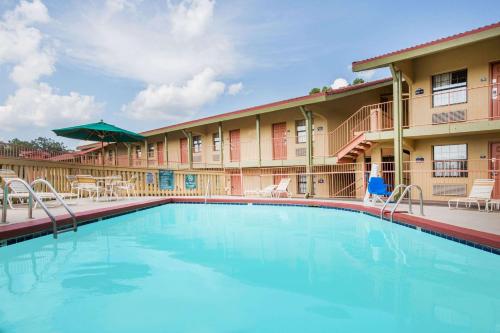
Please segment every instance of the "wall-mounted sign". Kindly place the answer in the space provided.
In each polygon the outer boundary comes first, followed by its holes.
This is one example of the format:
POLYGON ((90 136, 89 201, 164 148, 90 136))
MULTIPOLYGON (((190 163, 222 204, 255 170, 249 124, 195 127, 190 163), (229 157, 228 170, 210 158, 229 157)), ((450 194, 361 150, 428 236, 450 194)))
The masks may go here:
POLYGON ((420 95, 424 94, 424 89, 422 88, 417 88, 415 91, 415 95, 420 95))
POLYGON ((192 174, 189 174, 185 175, 185 188, 189 190, 195 190, 197 187, 197 175, 192 174))
POLYGON ((151 172, 147 172, 146 175, 146 184, 151 185, 155 183, 155 178, 153 173, 151 172))
POLYGON ((424 157, 416 157, 416 162, 419 163, 423 163, 425 161, 424 157))
POLYGON ((159 170, 159 186, 160 190, 174 190, 175 186, 174 179, 174 172, 171 170, 159 170))

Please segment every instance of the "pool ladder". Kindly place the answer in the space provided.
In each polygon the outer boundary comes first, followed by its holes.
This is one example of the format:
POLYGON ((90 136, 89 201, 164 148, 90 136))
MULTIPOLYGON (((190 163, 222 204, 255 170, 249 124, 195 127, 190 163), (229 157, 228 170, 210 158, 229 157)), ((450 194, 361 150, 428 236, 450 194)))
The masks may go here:
POLYGON ((394 200, 395 197, 402 189, 403 191, 400 196, 390 211, 390 221, 393 222, 393 218, 397 208, 406 195, 409 194, 408 199, 408 213, 413 214, 412 200, 411 195, 411 191, 414 187, 418 190, 419 196, 419 205, 420 215, 424 217, 423 200, 423 196, 421 187, 417 185, 413 184, 408 186, 403 184, 398 184, 393 191, 387 200, 384 204, 380 211, 380 218, 383 219, 386 208, 390 202, 394 200))
POLYGON ((43 179, 38 179, 32 182, 31 185, 22 179, 16 178, 5 182, 2 212, 2 223, 6 223, 7 214, 8 196, 9 185, 14 182, 22 183, 29 193, 28 200, 28 218, 33 219, 33 199, 40 205, 50 219, 52 223, 53 235, 54 239, 57 239, 58 234, 70 231, 77 232, 77 223, 76 216, 72 210, 68 206, 49 182, 43 179), (33 190, 33 186, 37 184, 44 184, 60 204, 64 207, 71 217, 72 221, 72 225, 70 228, 58 229, 57 222, 55 216, 50 211, 41 198, 37 196, 36 192, 33 190))

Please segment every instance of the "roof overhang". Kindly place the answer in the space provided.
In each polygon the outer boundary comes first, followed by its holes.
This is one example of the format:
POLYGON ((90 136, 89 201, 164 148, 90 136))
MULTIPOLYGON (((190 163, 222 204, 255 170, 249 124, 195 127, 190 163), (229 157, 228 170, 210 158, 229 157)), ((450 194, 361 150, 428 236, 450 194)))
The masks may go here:
POLYGON ((500 36, 500 22, 472 30, 426 43, 407 48, 364 60, 358 61, 352 63, 352 68, 354 72, 386 67, 390 64, 393 63, 416 58, 458 47, 500 36))
POLYGON ((221 114, 198 119, 168 126, 139 133, 145 136, 152 136, 165 133, 211 124, 261 114, 302 106, 314 104, 333 100, 379 88, 392 84, 392 78, 385 78, 383 79, 345 87, 329 91, 329 92, 313 94, 275 102, 258 106, 221 114))

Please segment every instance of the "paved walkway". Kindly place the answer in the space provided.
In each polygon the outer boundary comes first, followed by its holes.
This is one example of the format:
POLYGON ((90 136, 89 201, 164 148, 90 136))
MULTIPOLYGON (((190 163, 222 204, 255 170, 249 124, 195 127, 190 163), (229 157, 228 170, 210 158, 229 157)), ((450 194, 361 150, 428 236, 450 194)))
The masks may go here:
MULTIPOLYGON (((442 206, 426 205, 424 208, 425 218, 452 225, 480 231, 493 234, 500 235, 500 211, 497 210, 493 212, 477 211, 477 209, 453 209, 451 210, 447 207, 442 206)), ((109 201, 95 202, 88 199, 80 199, 76 205, 70 207, 76 212, 81 212, 86 211, 149 201, 157 199, 159 197, 141 197, 114 201, 109 201)), ((7 220, 9 224, 27 222, 27 208, 14 210, 8 209, 7 220)), ((55 216, 67 214, 62 207, 55 207, 50 209, 55 216)), ((33 218, 41 218, 46 217, 45 213, 39 208, 34 210, 33 218)), ((354 201, 328 200, 316 200, 314 201, 337 202, 347 202, 360 204, 360 202, 354 201)), ((226 197, 213 197, 216 198, 225 198, 238 199, 235 197, 226 197)), ((418 206, 414 206, 414 211, 418 213, 418 206)), ((405 205, 401 205, 401 209, 406 210, 405 205)), ((3 227, 0 222, 0 229, 3 227)))

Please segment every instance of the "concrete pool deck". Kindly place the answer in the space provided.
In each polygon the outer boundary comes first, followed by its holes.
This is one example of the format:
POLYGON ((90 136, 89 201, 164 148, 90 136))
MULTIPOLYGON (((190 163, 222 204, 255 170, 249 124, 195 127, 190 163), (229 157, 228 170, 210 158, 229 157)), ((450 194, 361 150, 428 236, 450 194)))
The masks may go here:
MULTIPOLYGON (((494 248, 500 248, 500 211, 487 212, 474 209, 451 209, 447 207, 427 204, 424 208, 424 218, 417 214, 412 215, 401 212, 407 209, 403 204, 395 215, 395 220, 401 223, 411 225, 418 228, 427 229, 462 239, 468 240, 494 248)), ((87 199, 79 199, 78 204, 70 206, 76 214, 79 223, 133 211, 140 209, 173 202, 204 202, 204 198, 198 197, 139 197, 114 201, 103 201, 97 202, 87 199)), ((279 199, 224 196, 215 196, 210 198, 209 202, 225 203, 223 202, 240 203, 280 204, 321 206, 361 211, 369 214, 378 216, 381 207, 365 207, 360 201, 337 200, 303 199, 279 199)), ((33 209, 33 219, 27 219, 27 208, 13 210, 8 208, 7 215, 7 224, 0 224, 0 240, 5 240, 25 234, 38 232, 51 228, 51 222, 41 208, 33 209)), ((62 207, 54 207, 50 209, 60 224, 66 224, 70 222, 69 216, 62 207)), ((418 213, 418 207, 414 205, 414 212, 418 213)))

